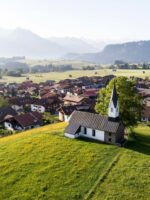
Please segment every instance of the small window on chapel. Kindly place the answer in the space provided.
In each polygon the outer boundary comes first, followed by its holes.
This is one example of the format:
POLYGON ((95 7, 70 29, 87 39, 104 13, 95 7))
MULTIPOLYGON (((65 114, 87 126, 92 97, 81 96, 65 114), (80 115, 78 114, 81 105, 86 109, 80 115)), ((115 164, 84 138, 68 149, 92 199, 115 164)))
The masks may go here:
POLYGON ((92 130, 92 136, 95 137, 95 130, 92 130))
POLYGON ((113 108, 111 108, 111 112, 113 112, 113 108))

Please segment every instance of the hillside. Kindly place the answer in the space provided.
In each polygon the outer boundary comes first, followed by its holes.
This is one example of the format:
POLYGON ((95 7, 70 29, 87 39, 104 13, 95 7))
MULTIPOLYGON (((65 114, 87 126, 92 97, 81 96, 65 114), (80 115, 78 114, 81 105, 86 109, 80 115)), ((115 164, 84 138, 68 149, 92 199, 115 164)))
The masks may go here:
POLYGON ((104 50, 98 53, 79 54, 67 54, 64 59, 68 59, 72 60, 73 59, 85 61, 98 63, 105 64, 112 64, 116 61, 114 60, 120 60, 131 63, 150 62, 150 53, 149 55, 150 47, 150 41, 139 41, 137 42, 131 42, 120 44, 115 44, 107 45, 104 49, 104 50))
POLYGON ((117 147, 112 145, 104 144, 87 140, 73 140, 63 137, 63 131, 66 125, 65 123, 59 123, 54 125, 50 125, 32 130, 30 130, 20 134, 0 139, 0 183, 0 199, 5 200, 14 200, 39 199, 46 200, 50 199, 63 200, 97 199, 101 200, 106 199, 139 199, 148 199, 149 191, 149 187, 150 161, 149 157, 150 133, 149 128, 145 127, 140 127, 134 130, 136 131, 134 137, 135 139, 130 142, 127 149, 117 147))
POLYGON ((134 130, 133 136, 128 143, 127 148, 128 149, 123 149, 123 150, 120 155, 118 162, 117 162, 103 182, 97 185, 93 194, 90 199, 95 200, 107 199, 116 200, 120 200, 120 199, 124 200, 128 199, 129 200, 137 199, 138 200, 148 200, 150 196, 150 128, 145 126, 140 126, 134 130), (105 188, 110 188, 108 189, 105 188))
POLYGON ((37 35, 28 30, 18 28, 14 30, 12 30, 5 35, 2 34, 2 30, 0 30, 0 53, 1 57, 22 56, 24 56, 36 58, 47 58, 47 57, 51 58, 55 58, 63 55, 62 50, 63 52, 63 47, 60 46, 53 42, 48 41, 48 40, 37 35))

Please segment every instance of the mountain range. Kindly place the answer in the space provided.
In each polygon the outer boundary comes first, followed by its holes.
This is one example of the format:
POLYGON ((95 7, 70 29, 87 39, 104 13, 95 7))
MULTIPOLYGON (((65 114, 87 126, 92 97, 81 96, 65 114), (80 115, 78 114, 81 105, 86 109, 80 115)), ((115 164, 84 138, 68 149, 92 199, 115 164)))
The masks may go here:
POLYGON ((71 53, 66 55, 65 58, 65 59, 74 60, 79 60, 91 62, 95 63, 106 64, 112 64, 116 61, 114 60, 120 60, 125 62, 134 63, 146 62, 150 62, 150 41, 138 41, 136 42, 131 42, 119 44, 111 44, 106 46, 102 51, 97 53, 79 54, 73 54, 71 53))
POLYGON ((60 38, 56 37, 44 38, 28 30, 20 28, 16 28, 15 30, 10 30, 0 29, 0 57, 25 56, 28 58, 37 58, 41 59, 45 58, 50 59, 58 59, 75 60, 86 61, 94 63, 107 64, 111 64, 115 62, 115 60, 121 60, 125 62, 135 63, 144 62, 150 62, 150 41, 142 41, 130 42, 115 44, 112 41, 110 45, 105 42, 96 40, 89 40, 84 38, 66 37, 62 37, 60 38))
POLYGON ((104 46, 103 42, 102 47, 98 48, 97 48, 89 42, 82 39, 76 38, 67 37, 61 38, 44 38, 28 30, 26 30, 21 28, 17 28, 14 30, 8 30, 0 29, 0 57, 7 56, 5 57, 16 56, 24 56, 34 58, 47 58, 54 59, 62 57, 66 54, 73 52, 78 53, 91 53, 96 52, 102 50, 100 49, 104 46))

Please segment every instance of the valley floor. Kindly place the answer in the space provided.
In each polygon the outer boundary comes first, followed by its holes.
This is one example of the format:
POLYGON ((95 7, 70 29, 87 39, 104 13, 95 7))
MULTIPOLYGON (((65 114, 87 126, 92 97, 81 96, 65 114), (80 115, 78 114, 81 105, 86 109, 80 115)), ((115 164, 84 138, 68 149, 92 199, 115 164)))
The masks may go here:
POLYGON ((112 145, 104 144, 95 141, 85 140, 73 140, 63 137, 63 131, 66 125, 65 123, 57 123, 59 124, 50 125, 32 130, 16 135, 3 138, 0 139, 0 200, 25 200, 29 199, 50 200, 75 200, 86 199, 101 200, 108 199, 114 200, 138 199, 147 200, 150 195, 150 128, 145 126, 139 126, 135 131, 126 148, 120 148, 112 145))
POLYGON ((5 82, 10 83, 15 82, 20 83, 26 80, 27 76, 28 77, 34 82, 38 82, 36 83, 42 82, 48 80, 53 80, 58 81, 70 78, 70 79, 74 79, 83 76, 99 76, 112 75, 112 74, 116 76, 125 76, 129 77, 132 76, 139 77, 143 78, 150 77, 150 70, 120 70, 120 69, 115 72, 114 72, 110 69, 102 69, 100 70, 77 70, 62 72, 55 72, 43 73, 31 74, 27 74, 21 77, 3 76, 2 80, 1 78, 0 81, 1 82, 5 82), (142 72, 144 71, 145 73, 142 72), (69 76, 71 75, 72 77, 69 76))

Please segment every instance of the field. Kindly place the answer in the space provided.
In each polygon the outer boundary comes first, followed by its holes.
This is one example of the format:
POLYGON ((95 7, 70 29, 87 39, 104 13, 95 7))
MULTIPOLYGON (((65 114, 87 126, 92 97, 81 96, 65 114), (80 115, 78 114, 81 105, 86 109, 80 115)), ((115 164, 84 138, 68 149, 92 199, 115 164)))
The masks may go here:
POLYGON ((125 199, 131 200, 135 199, 140 200, 149 200, 150 198, 150 128, 146 127, 139 127, 134 130, 135 132, 132 139, 128 142, 127 149, 123 149, 121 153, 118 161, 112 169, 108 175, 102 183, 98 185, 92 197, 90 198, 93 200, 105 199, 110 200, 118 200, 122 199, 127 200, 125 199))
POLYGON ((28 65, 32 67, 36 65, 46 65, 51 64, 55 66, 64 65, 71 65, 73 68, 78 69, 82 69, 82 67, 87 66, 94 66, 96 65, 88 62, 82 61, 70 60, 72 61, 66 60, 60 60, 62 59, 57 60, 53 60, 45 59, 41 60, 35 59, 26 59, 24 62, 28 64, 28 65))
POLYGON ((150 138, 150 128, 144 126, 140 126, 135 129, 126 148, 121 148, 111 145, 104 144, 88 140, 73 140, 63 137, 63 131, 66 125, 65 123, 57 123, 59 124, 49 125, 12 136, 5 137, 0 139, 0 200, 68 200, 92 199, 96 200, 113 199, 123 200, 130 199, 137 199, 148 200, 150 193, 150 138))
POLYGON ((118 70, 115 72, 111 71, 113 70, 106 69, 102 69, 100 70, 78 70, 63 72, 53 72, 47 73, 33 74, 25 75, 21 77, 12 77, 4 76, 3 79, 0 79, 0 82, 6 82, 8 83, 13 82, 17 82, 19 83, 25 81, 27 77, 28 77, 35 82, 40 82, 48 80, 52 80, 59 81, 68 78, 70 78, 69 75, 72 75, 72 78, 76 78, 82 76, 100 76, 108 75, 112 74, 118 76, 132 76, 145 78, 146 77, 150 77, 150 70, 145 70, 145 73, 143 73, 143 70, 118 70), (97 74, 95 75, 95 72, 97 72, 97 74))

